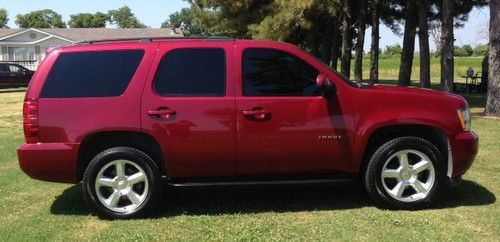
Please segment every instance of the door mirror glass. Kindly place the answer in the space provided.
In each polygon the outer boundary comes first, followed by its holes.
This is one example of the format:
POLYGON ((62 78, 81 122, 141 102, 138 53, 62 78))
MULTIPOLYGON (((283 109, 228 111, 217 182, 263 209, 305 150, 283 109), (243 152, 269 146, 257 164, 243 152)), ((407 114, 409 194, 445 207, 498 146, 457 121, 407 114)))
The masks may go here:
POLYGON ((316 85, 318 89, 322 93, 324 97, 329 97, 334 96, 332 95, 336 93, 336 89, 334 85, 329 78, 326 75, 319 73, 316 79, 316 85))

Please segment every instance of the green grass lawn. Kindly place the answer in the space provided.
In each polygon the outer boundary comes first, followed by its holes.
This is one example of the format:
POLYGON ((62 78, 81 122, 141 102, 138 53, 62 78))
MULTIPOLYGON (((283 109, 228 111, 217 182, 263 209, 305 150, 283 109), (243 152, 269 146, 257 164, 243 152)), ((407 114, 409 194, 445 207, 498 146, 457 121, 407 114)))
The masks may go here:
POLYGON ((335 187, 208 189, 195 189, 165 192, 155 216, 149 219, 125 221, 105 221, 91 215, 84 202, 79 185, 58 184, 32 180, 21 171, 17 163, 16 148, 23 142, 21 114, 23 90, 0 91, 0 237, 2 241, 35 240, 131 240, 233 241, 290 240, 296 241, 367 240, 399 240, 498 241, 500 237, 500 208, 496 198, 500 191, 500 120, 481 117, 484 96, 476 95, 468 96, 474 111, 473 128, 480 136, 480 151, 472 168, 465 176, 462 184, 445 192, 434 208, 420 211, 390 211, 376 208, 358 186, 335 187))

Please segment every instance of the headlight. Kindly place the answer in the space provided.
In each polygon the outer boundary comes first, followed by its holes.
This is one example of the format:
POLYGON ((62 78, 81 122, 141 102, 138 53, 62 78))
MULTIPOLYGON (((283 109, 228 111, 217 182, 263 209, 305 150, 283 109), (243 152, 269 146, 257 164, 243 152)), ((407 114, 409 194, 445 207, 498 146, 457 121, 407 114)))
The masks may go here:
POLYGON ((457 110, 458 117, 461 123, 462 127, 464 131, 470 131, 471 125, 471 117, 470 110, 467 106, 467 108, 457 110))

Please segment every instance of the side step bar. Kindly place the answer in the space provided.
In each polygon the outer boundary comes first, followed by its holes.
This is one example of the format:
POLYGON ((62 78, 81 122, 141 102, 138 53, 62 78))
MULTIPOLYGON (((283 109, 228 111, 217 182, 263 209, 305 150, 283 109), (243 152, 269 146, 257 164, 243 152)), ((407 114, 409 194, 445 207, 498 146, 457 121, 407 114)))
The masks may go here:
POLYGON ((273 180, 267 181, 232 181, 210 182, 194 182, 174 183, 170 183, 172 182, 166 183, 170 186, 177 187, 212 187, 217 186, 215 187, 222 186, 254 186, 277 185, 318 185, 322 184, 337 185, 346 185, 351 183, 355 180, 353 179, 342 178, 344 179, 321 179, 299 180, 281 180, 271 181, 273 180))

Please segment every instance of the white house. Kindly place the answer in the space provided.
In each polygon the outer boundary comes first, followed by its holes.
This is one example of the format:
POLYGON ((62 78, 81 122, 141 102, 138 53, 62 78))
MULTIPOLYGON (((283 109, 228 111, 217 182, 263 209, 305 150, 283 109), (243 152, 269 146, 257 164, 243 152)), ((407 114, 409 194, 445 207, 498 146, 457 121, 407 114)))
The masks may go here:
POLYGON ((97 28, 51 28, 43 29, 31 28, 29 29, 0 29, 0 62, 13 62, 18 63, 30 69, 35 70, 38 66, 40 62, 45 56, 47 48, 60 46, 71 45, 77 42, 84 41, 123 38, 144 38, 167 37, 178 37, 182 36, 181 32, 170 29, 154 29, 150 28, 142 29, 119 29, 97 28))

